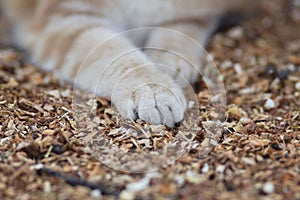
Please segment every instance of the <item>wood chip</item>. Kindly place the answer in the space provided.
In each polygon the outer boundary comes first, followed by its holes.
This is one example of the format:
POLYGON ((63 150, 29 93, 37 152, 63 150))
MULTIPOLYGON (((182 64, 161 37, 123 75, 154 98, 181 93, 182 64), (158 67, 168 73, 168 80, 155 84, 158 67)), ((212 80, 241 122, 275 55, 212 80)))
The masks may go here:
MULTIPOLYGON (((110 101, 73 88, 67 84, 60 84, 53 74, 44 72, 23 60, 29 60, 25 54, 20 53, 1 41, 5 36, 0 38, 0 199, 100 199, 200 199, 289 199, 300 199, 299 183, 300 143, 300 70, 299 66, 300 50, 300 11, 299 6, 293 5, 296 1, 281 1, 263 0, 264 11, 257 16, 213 36, 207 51, 222 74, 226 91, 227 104, 223 108, 211 105, 215 98, 211 96, 204 81, 200 78, 194 85, 195 93, 194 98, 189 104, 189 112, 193 117, 186 117, 179 127, 172 129, 158 125, 151 125, 140 120, 134 121, 122 118, 111 105, 110 101), (224 115, 225 121, 216 121, 224 115)), ((0 17, 0 36, 6 24, 0 17)))

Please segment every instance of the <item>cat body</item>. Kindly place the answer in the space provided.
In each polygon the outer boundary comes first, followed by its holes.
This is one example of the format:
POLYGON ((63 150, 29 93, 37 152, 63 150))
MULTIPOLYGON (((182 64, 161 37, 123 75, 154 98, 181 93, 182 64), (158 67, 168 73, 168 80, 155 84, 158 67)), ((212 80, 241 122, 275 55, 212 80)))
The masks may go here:
POLYGON ((196 80, 201 64, 202 48, 187 45, 190 38, 202 46, 205 46, 207 39, 215 27, 220 16, 229 11, 248 11, 254 7, 254 1, 242 0, 125 0, 51 0, 46 1, 30 0, 23 1, 17 0, 0 0, 3 13, 13 26, 14 39, 31 53, 32 61, 39 64, 43 69, 54 71, 61 79, 74 82, 76 86, 90 91, 104 97, 108 97, 124 117, 134 119, 139 118, 154 124, 164 124, 171 127, 182 120, 186 106, 186 101, 182 89, 196 80), (143 51, 139 47, 145 47, 150 48, 143 51), (164 27, 158 29, 142 27, 164 27), (130 29, 138 30, 126 33, 130 29), (155 51, 150 49, 160 49, 155 51))

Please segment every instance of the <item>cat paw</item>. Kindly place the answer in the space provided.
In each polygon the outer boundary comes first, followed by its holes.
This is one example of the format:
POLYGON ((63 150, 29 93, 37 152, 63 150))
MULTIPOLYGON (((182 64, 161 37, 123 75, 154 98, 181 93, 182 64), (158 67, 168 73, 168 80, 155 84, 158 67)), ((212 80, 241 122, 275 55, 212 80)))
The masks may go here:
POLYGON ((163 83, 149 83, 141 84, 133 89, 126 88, 118 89, 118 94, 112 95, 112 101, 122 116, 127 118, 134 119, 134 120, 138 118, 144 121, 148 122, 152 124, 160 124, 165 125, 169 127, 174 127, 176 123, 182 121, 186 107, 186 101, 182 90, 175 84, 171 82, 163 83))

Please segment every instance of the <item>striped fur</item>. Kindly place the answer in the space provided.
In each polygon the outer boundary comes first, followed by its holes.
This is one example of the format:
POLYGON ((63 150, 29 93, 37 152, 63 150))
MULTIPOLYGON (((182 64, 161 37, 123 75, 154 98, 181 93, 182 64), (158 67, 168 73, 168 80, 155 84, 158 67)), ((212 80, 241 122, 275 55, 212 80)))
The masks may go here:
POLYGON ((167 29, 138 31, 139 34, 116 35, 120 32, 134 28, 162 26, 166 28, 178 31, 189 36, 199 43, 204 45, 208 36, 215 25, 216 19, 221 15, 230 10, 248 10, 253 6, 253 1, 243 0, 118 0, 49 0, 45 1, 31 0, 0 0, 4 12, 15 28, 14 33, 16 40, 30 51, 34 62, 39 63, 44 70, 52 70, 64 80, 72 81, 79 87, 94 92, 99 95, 111 98, 112 102, 124 117, 135 119, 139 118, 154 124, 163 124, 171 126, 182 120, 186 105, 186 101, 181 88, 185 87, 188 82, 193 82, 197 76, 197 70, 192 65, 200 68, 202 49, 188 44, 188 39, 177 32, 170 33, 167 29), (156 51, 150 50, 142 51, 138 49, 136 45, 144 45, 148 47, 172 51, 185 59, 180 59, 176 56, 162 51, 156 51), (163 67, 159 64, 169 65, 169 68, 163 67), (113 62, 114 58, 120 58, 113 62), (94 47, 101 44, 98 48, 94 47))

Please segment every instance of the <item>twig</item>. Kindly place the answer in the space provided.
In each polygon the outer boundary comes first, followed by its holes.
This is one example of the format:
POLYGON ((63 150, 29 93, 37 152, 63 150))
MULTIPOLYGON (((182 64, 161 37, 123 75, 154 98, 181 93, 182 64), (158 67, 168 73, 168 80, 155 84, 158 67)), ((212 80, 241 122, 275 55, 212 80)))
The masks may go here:
POLYGON ((103 195, 111 195, 115 196, 119 195, 120 192, 119 189, 111 190, 113 189, 108 189, 108 187, 102 184, 90 182, 76 177, 74 176, 67 175, 63 173, 55 171, 51 169, 44 167, 38 170, 39 173, 44 173, 48 175, 56 177, 64 180, 64 181, 72 186, 81 186, 89 188, 93 190, 100 190, 103 195))

